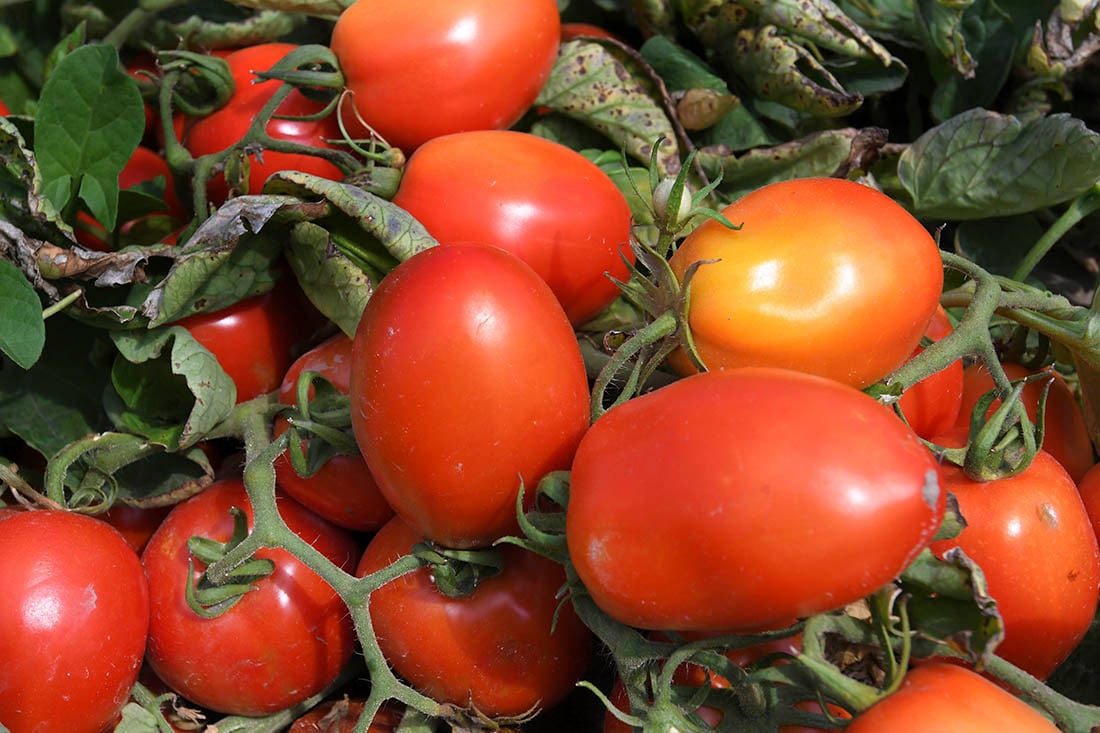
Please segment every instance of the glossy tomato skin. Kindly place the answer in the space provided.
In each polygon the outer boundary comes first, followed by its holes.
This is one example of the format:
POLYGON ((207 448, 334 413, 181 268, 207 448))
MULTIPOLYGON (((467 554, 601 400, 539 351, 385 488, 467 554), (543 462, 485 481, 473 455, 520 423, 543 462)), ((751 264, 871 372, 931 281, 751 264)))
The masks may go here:
MULTIPOLYGON (((928 439, 953 427, 961 409, 963 396, 964 368, 960 358, 940 371, 913 385, 902 394, 899 404, 905 418, 916 434, 923 438, 928 439)), ((949 317, 942 306, 938 306, 924 335, 933 341, 938 341, 951 333, 952 327, 949 317)), ((922 350, 918 347, 914 352, 913 357, 922 350)))
MULTIPOLYGON (((591 635, 568 602, 560 604, 556 593, 566 580, 561 565, 514 545, 504 545, 502 573, 482 581, 470 596, 449 599, 435 588, 429 567, 421 568, 385 584, 370 595, 372 617, 380 649, 396 672, 418 689, 438 701, 464 707, 470 704, 489 717, 521 715, 536 706, 543 711, 554 706, 571 691, 590 663, 591 635)), ((394 518, 373 537, 359 563, 356 573, 362 577, 387 566, 421 540, 420 534, 399 518, 394 518)))
POLYGON ((441 244, 484 244, 508 250, 530 265, 550 286, 573 324, 582 324, 606 308, 621 292, 607 274, 624 281, 630 277, 626 262, 635 260, 630 244, 631 210, 619 188, 599 167, 568 147, 528 133, 492 130, 452 134, 428 141, 411 156, 393 201, 416 217, 441 244))
POLYGON ((783 369, 746 368, 716 371, 688 377, 631 400, 605 413, 585 434, 573 463, 566 537, 576 571, 598 605, 619 621, 639 628, 690 631, 777 628, 794 619, 840 607, 890 582, 930 541, 942 517, 945 495, 939 490, 937 461, 910 430, 869 396, 839 382, 783 369))
POLYGON ((503 535, 517 532, 516 504, 521 478, 532 497, 535 484, 548 472, 568 468, 575 449, 589 422, 589 390, 583 362, 572 327, 550 289, 532 269, 509 252, 480 245, 453 245, 428 249, 405 261, 386 276, 369 301, 355 335, 352 354, 351 413, 355 438, 382 492, 396 512, 427 537, 445 546, 462 548, 488 545, 503 535))
MULTIPOLYGON (((409 153, 431 138, 462 131, 509 128, 526 112, 549 77, 559 46, 560 20, 555 0, 532 0, 502 4, 493 0, 430 0, 413 5, 382 0, 357 0, 337 19, 330 44, 339 61, 356 111, 388 143, 409 153)), ((344 123, 362 137, 370 133, 357 122, 350 104, 343 114, 344 123)))
MULTIPOLYGON (((297 46, 285 43, 263 43, 237 50, 225 56, 235 83, 235 92, 225 106, 191 124, 186 134, 185 146, 195 156, 218 152, 241 140, 254 119, 279 88, 281 82, 269 80, 258 83, 253 71, 266 71, 297 46)), ((295 170, 338 181, 344 176, 337 166, 319 157, 302 153, 289 153, 265 150, 260 161, 259 156, 251 155, 247 193, 260 193, 263 184, 270 175, 283 170, 295 170)), ((272 118, 265 129, 271 137, 316 147, 329 147, 325 140, 342 138, 335 115, 330 115, 318 120, 284 119, 272 118)), ((324 108, 324 103, 312 100, 295 89, 277 108, 276 115, 302 116, 315 114, 324 108)), ((215 205, 224 201, 230 194, 224 175, 216 174, 209 180, 208 199, 215 205)))
MULTIPOLYGON (((345 604, 327 583, 284 550, 263 549, 255 557, 272 559, 277 567, 273 574, 254 583, 255 588, 225 613, 211 620, 200 617, 189 608, 184 595, 190 557, 186 541, 196 535, 225 542, 234 530, 230 507, 244 509, 251 527, 252 513, 242 480, 225 478, 175 507, 146 546, 142 559, 150 582, 151 618, 147 659, 155 674, 174 690, 199 705, 224 713, 254 716, 268 714, 300 702, 332 682, 354 651, 355 635, 345 604)), ((278 496, 280 514, 289 527, 339 567, 351 572, 360 551, 350 533, 325 521, 286 496, 278 496)), ((197 580, 205 566, 196 560, 193 579, 197 580)))
MULTIPOLYGON (((285 451, 274 463, 278 485, 288 494, 319 515, 340 526, 359 531, 373 531, 382 526, 394 513, 382 494, 361 455, 337 455, 330 457, 311 477, 301 477, 295 470, 285 451)), ((279 398, 283 404, 295 404, 297 379, 305 371, 316 371, 330 381, 336 389, 346 394, 350 389, 352 340, 340 332, 299 357, 287 372, 280 387, 279 398)), ((274 431, 276 436, 281 435, 288 427, 286 419, 281 416, 275 420, 274 431)))
MULTIPOLYGON (((1039 398, 1047 382, 1051 379, 1046 407, 1045 430, 1043 448, 1059 461, 1075 481, 1080 479, 1096 462, 1091 442, 1081 408, 1072 389, 1061 375, 1049 367, 1042 371, 1048 378, 1033 381, 1025 385, 1022 396, 1030 420, 1036 419, 1039 398)), ((968 427, 976 402, 995 386, 985 364, 977 363, 964 369, 963 398, 956 426, 968 427)), ((1002 366, 1010 380, 1017 380, 1036 373, 1018 364, 1006 362, 1002 366)), ((989 408, 989 415, 1001 404, 996 399, 989 408)))
POLYGON ((296 284, 284 277, 272 290, 240 301, 221 310, 185 317, 174 324, 186 328, 201 345, 212 352, 236 386, 238 404, 275 390, 280 386, 283 376, 294 360, 294 347, 312 335, 317 325, 316 313, 302 295, 296 284))
MULTIPOLYGON (((810 178, 775 183, 753 191, 724 209, 725 216, 741 229, 734 231, 711 219, 692 231, 669 260, 673 270, 682 283, 687 268, 696 261, 719 260, 699 267, 690 285, 689 323, 698 353, 709 370, 741 366, 771 366, 810 372, 863 389, 899 367, 918 345, 937 305, 944 278, 938 247, 923 226, 899 205, 875 189, 842 179, 810 178)), ((669 362, 680 375, 696 371, 682 352, 674 352, 669 362)))
POLYGON ((146 578, 136 553, 114 529, 98 519, 62 511, 23 511, 0 522, 0 573, 5 591, 0 595, 0 721, 13 733, 98 733, 106 729, 129 699, 130 690, 138 676, 145 647, 149 620, 149 596, 146 578))
POLYGON ((1078 490, 1091 522, 1095 534, 1100 542, 1100 463, 1088 471, 1078 483, 1078 490))
POLYGON ((957 665, 939 663, 915 667, 907 673, 898 690, 862 713, 844 730, 848 733, 927 733, 931 731, 965 731, 969 733, 1054 733, 1059 729, 1033 708, 978 674, 957 665))
MULTIPOLYGON (((932 550, 941 557, 949 548, 958 546, 981 567, 1005 624, 1005 636, 995 653, 1043 680, 1067 657, 1088 630, 1100 597, 1100 550, 1086 509, 1071 477, 1053 457, 1041 450, 1027 469, 1018 475, 984 483, 972 481, 956 466, 945 464, 942 469, 944 489, 955 495, 967 526, 957 538, 932 543, 932 550)), ((937 445, 960 446, 965 442, 965 430, 957 430, 934 438, 937 445)))

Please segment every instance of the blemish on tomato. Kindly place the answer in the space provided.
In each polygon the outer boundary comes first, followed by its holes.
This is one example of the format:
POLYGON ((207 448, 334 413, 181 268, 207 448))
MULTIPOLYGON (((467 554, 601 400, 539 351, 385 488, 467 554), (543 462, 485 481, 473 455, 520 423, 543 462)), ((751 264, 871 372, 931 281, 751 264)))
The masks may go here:
POLYGON ((935 511, 939 507, 940 489, 938 471, 930 470, 925 473, 925 481, 922 490, 922 496, 927 505, 935 511))
POLYGON ((1059 522, 1057 512, 1053 505, 1047 502, 1037 505, 1037 511, 1040 521, 1051 529, 1057 529, 1059 522))

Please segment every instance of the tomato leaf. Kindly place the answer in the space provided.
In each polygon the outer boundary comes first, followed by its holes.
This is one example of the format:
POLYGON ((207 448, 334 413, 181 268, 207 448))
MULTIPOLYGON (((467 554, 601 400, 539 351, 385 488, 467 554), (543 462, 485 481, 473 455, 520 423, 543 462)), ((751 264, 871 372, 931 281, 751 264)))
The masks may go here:
POLYGON ((45 341, 45 328, 39 296, 33 287, 16 267, 6 260, 0 260, 0 350, 23 369, 30 369, 41 355, 45 341))
POLYGON ((42 89, 35 124, 35 150, 44 183, 44 193, 58 209, 65 209, 77 194, 85 201, 93 215, 109 229, 114 227, 117 213, 118 176, 140 141, 144 128, 144 106, 136 82, 121 69, 115 48, 104 45, 85 45, 71 52, 60 61, 42 89))
POLYGON ((1043 234, 1043 228, 1036 216, 1030 213, 1013 216, 964 221, 958 226, 955 236, 955 251, 993 274, 1011 276, 1023 258, 1043 234))
POLYGON ((740 0, 740 4, 752 11, 761 22, 772 24, 813 42, 816 46, 829 49, 849 57, 862 58, 873 57, 883 65, 890 65, 894 60, 889 51, 830 0, 740 0))
POLYGON ((1029 122, 987 110, 975 109, 963 113, 925 132, 902 154, 898 166, 898 178, 911 198, 914 211, 921 217, 964 220, 1013 215, 1034 211, 1072 199, 1089 189, 1100 176, 1100 135, 1088 129, 1083 122, 1066 114, 1056 114, 1029 122))
POLYGON ((213 15, 188 14, 181 20, 162 14, 156 16, 144 30, 143 38, 158 48, 239 48, 282 39, 307 21, 307 16, 288 13, 264 3, 265 7, 241 18, 241 13, 235 13, 231 19, 222 20, 213 15))
POLYGON ((6 117, 0 117, 0 220, 9 221, 29 233, 44 237, 59 227, 71 231, 67 224, 62 224, 61 212, 41 193, 42 182, 34 156, 16 125, 6 117))
POLYGON ((122 428, 146 437, 173 450, 193 445, 230 413, 236 401, 236 387, 212 353, 196 341, 185 328, 175 326, 145 331, 112 331, 111 336, 121 355, 112 370, 113 395, 109 395, 107 402, 112 418, 122 428))
POLYGON ((200 226, 182 247, 170 271, 148 294, 141 306, 141 312, 153 327, 197 313, 220 310, 244 298, 270 290, 276 279, 275 266, 282 248, 281 237, 262 230, 282 207, 297 203, 296 199, 268 196, 242 196, 230 200, 200 226))
POLYGON ((0 425, 15 434, 40 453, 49 456, 67 444, 86 435, 104 430, 110 425, 102 406, 102 393, 109 383, 108 366, 99 355, 105 352, 98 331, 59 314, 46 321, 45 349, 33 369, 24 370, 7 363, 0 365, 0 425))
POLYGON ((301 222, 293 228, 289 245, 286 251, 286 257, 302 289, 316 308, 339 327, 350 338, 354 336, 360 318, 373 289, 372 282, 364 271, 336 248, 328 231, 319 225, 309 222, 301 222))
POLYGON ((547 107, 578 120, 602 133, 637 159, 649 164, 653 144, 660 136, 664 136, 657 157, 658 170, 662 176, 674 175, 680 169, 680 160, 673 126, 662 105, 619 59, 601 44, 575 39, 562 45, 551 76, 534 104, 547 107))

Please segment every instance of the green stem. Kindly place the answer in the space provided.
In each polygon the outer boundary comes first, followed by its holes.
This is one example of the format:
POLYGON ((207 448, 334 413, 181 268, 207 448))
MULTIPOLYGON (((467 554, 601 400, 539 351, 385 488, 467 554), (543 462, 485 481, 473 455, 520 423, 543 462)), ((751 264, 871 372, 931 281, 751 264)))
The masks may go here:
POLYGON ((44 309, 42 313, 43 321, 62 311, 81 297, 83 291, 79 289, 75 289, 58 301, 44 309))
POLYGON ((1041 260, 1068 231, 1087 216, 1100 208, 1100 184, 1083 194, 1073 201, 1063 213, 1035 244, 1019 264, 1011 276, 1013 280, 1022 281, 1026 279, 1041 260))

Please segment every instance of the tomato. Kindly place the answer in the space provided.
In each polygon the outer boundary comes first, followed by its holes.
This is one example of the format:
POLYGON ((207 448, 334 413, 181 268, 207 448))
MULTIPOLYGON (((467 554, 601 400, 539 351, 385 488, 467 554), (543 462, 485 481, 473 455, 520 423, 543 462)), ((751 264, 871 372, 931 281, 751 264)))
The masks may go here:
POLYGON ((930 541, 942 517, 944 497, 937 484, 937 461, 912 432, 870 396, 839 382, 788 370, 745 367, 690 376, 617 406, 599 418, 582 439, 573 464, 566 533, 570 555, 579 576, 597 604, 622 623, 650 630, 746 630, 778 627, 793 619, 841 607, 889 583, 930 541))
MULTIPOLYGON (((933 551, 939 556, 957 545, 982 568, 1005 624, 1005 638, 995 652, 1038 678, 1045 678, 1067 657, 1088 630, 1100 598, 1100 553, 1089 518, 1074 482, 1062 466, 1045 451, 1040 451, 1026 470, 1014 476, 983 483, 970 480, 959 467, 943 465, 943 488, 955 495, 967 526, 957 538, 932 543, 933 551)), ((965 430, 960 429, 934 438, 939 445, 958 446, 965 444, 965 430)))
POLYGON ((240 301, 221 310, 189 316, 175 323, 186 328, 199 343, 214 354, 221 366, 236 385, 238 404, 275 390, 280 385, 284 375, 294 360, 293 348, 313 334, 317 325, 317 318, 296 284, 285 277, 272 290, 240 301))
POLYGON ((573 329, 549 287, 523 262, 504 250, 478 245, 456 245, 427 249, 405 261, 384 278, 368 302, 354 338, 352 359, 351 412, 355 438, 384 496, 399 515, 432 540, 449 547, 485 546, 508 533, 517 533, 516 502, 521 480, 532 498, 535 485, 547 472, 568 468, 575 449, 589 422, 589 391, 583 361, 573 329))
POLYGON ((930 664, 919 666, 908 671, 899 689, 862 713, 845 729, 846 733, 926 733, 930 731, 965 731, 969 733, 1055 733, 1059 730, 1036 710, 975 672, 953 664, 930 664))
MULTIPOLYGON (((889 197, 864 185, 841 179, 811 178, 772 183, 749 194, 724 209, 723 214, 740 229, 734 230, 710 219, 691 232, 669 260, 681 283, 689 266, 697 261, 718 260, 699 267, 690 285, 689 324, 697 351, 709 369, 743 366, 775 366, 818 374, 861 388, 878 381, 902 364, 918 345, 937 306, 943 283, 943 271, 937 244, 919 222, 889 197)), ((673 353, 669 363, 682 375, 696 371, 682 351, 673 353)))
MULTIPOLYGON (((288 494, 316 513, 338 525, 356 530, 377 530, 393 515, 393 510, 381 493, 361 455, 333 455, 310 477, 299 476, 291 463, 288 453, 284 452, 274 461, 278 484, 288 494)), ((352 341, 344 333, 339 333, 299 357, 285 374, 278 397, 285 405, 296 402, 296 386, 299 375, 304 371, 316 371, 330 381, 336 389, 346 394, 350 390, 352 341)), ((274 432, 278 437, 289 427, 286 419, 281 416, 275 420, 274 432)))
POLYGON ((509 128, 526 112, 545 83, 556 60, 560 33, 560 20, 555 0, 531 0, 503 4, 494 0, 428 0, 414 5, 383 0, 356 0, 337 19, 330 44, 339 61, 351 99, 343 115, 344 123, 359 136, 370 134, 356 120, 356 112, 384 141, 409 153, 429 139, 454 132, 509 128))
MULTIPOLYGON (((262 715, 289 707, 320 691, 334 680, 353 652, 356 637, 344 602, 327 583, 284 550, 263 549, 255 557, 272 559, 277 567, 273 574, 253 583, 254 588, 223 614, 210 620, 194 613, 185 600, 185 585, 189 577, 196 583, 205 567, 198 559, 190 577, 188 539, 195 535, 226 542, 233 533, 232 506, 244 510, 251 526, 252 511, 241 479, 223 479, 175 507, 150 540, 142 556, 150 586, 151 614, 147 659, 154 672, 175 691, 198 705, 229 714, 262 715)), ((280 514, 291 530, 308 541, 332 562, 350 573, 360 553, 352 536, 284 496, 278 498, 280 514)))
MULTIPOLYGON (((118 222, 120 232, 124 234, 132 229, 137 222, 152 216, 168 216, 177 227, 187 218, 187 212, 177 195, 172 172, 164 158, 150 148, 138 146, 119 175, 118 184, 121 191, 151 183, 159 178, 163 180, 164 192, 163 197, 167 208, 162 211, 130 221, 118 222)), ((109 251, 115 248, 112 233, 108 231, 88 213, 81 211, 78 215, 78 225, 75 232, 77 240, 84 247, 99 251, 109 251)))
MULTIPOLYGON (((964 375, 962 359, 954 362, 944 369, 909 387, 900 398, 899 405, 907 421, 916 434, 923 438, 928 439, 952 427, 957 419, 962 403, 964 375)), ((951 333, 952 326, 945 310, 938 306, 924 335, 935 342, 951 333)), ((918 348, 913 351, 913 357, 923 349, 918 348)))
POLYGON ((625 282, 630 273, 624 258, 635 260, 630 246, 631 212, 624 195, 602 170, 571 148, 527 133, 494 130, 460 133, 436 138, 419 147, 409 160, 393 201, 416 217, 441 244, 482 244, 500 247, 520 257, 549 284, 573 324, 581 324, 606 308, 620 292, 607 273, 625 282))
MULTIPOLYGON (((1048 367, 1042 371, 1051 381, 1046 406, 1045 429, 1043 448, 1059 461, 1075 481, 1080 480, 1096 462, 1090 438, 1080 405, 1072 389, 1061 375, 1052 368, 1048 367)), ((964 382, 962 403, 956 425, 963 427, 969 426, 971 416, 978 400, 995 386, 985 364, 976 363, 964 369, 964 382)), ((1035 421, 1039 398, 1049 379, 1044 378, 1025 384, 1022 396, 1029 418, 1035 421)), ((1008 379, 1017 380, 1036 373, 1018 364, 1002 363, 1008 379)), ((1001 403, 996 399, 988 410, 990 415, 1001 403)))
POLYGON ((1091 522, 1095 534, 1100 542, 1100 463, 1089 470, 1078 483, 1078 490, 1091 522))
POLYGON ((58 511, 23 511, 0 521, 0 576, 3 586, 0 601, 0 719, 11 733, 83 733, 99 733, 113 721, 129 698, 130 690, 138 676, 145 647, 149 620, 149 594, 145 576, 136 553, 116 531, 100 520, 80 514, 58 511))
POLYGON ((620 40, 616 35, 601 27, 593 24, 581 22, 566 22, 561 25, 560 39, 564 42, 578 38, 590 38, 620 40))
MULTIPOLYGON (((482 580, 470 596, 450 598, 436 590, 429 567, 420 568, 379 587, 370 596, 371 613, 378 644, 393 669, 414 687, 438 701, 464 707, 471 705, 489 717, 512 716, 553 707, 571 691, 590 663, 592 636, 568 602, 562 604, 556 594, 565 581, 564 569, 556 563, 512 544, 502 548, 504 569, 498 575, 482 580)), ((392 519, 370 540, 356 571, 360 577, 378 571, 409 552, 422 536, 399 518, 392 519)))
POLYGON ((0 116, 7 116, 11 114, 9 107, 0 99, 0 116))
MULTIPOLYGON (((356 724, 363 711, 364 701, 351 699, 323 703, 299 718, 289 728, 288 733, 354 733, 356 724)), ((393 733, 400 724, 403 713, 395 704, 384 704, 380 709, 368 727, 366 733, 393 733)))
POLYGON ((141 552, 156 529, 169 512, 171 507, 140 508, 120 503, 116 503, 106 512, 100 518, 115 528, 126 540, 137 553, 141 552))
MULTIPOLYGON (((257 115, 279 88, 280 82, 273 80, 258 82, 253 71, 267 71, 297 46, 285 43, 265 43, 237 50, 225 56, 234 78, 235 92, 226 105, 193 123, 186 134, 185 145, 192 155, 197 156, 219 152, 241 140, 257 115)), ((344 176, 338 167, 320 157, 303 153, 289 153, 265 150, 261 156, 249 155, 250 167, 246 193, 259 193, 268 176, 283 170, 294 170, 339 181, 344 176)), ((272 138, 317 147, 332 147, 325 141, 342 137, 334 114, 317 120, 272 118, 265 129, 272 138)), ((295 90, 278 107, 275 114, 299 117, 319 113, 326 105, 295 90)), ((224 175, 213 175, 208 186, 208 198, 212 204, 220 204, 230 195, 224 175)))

